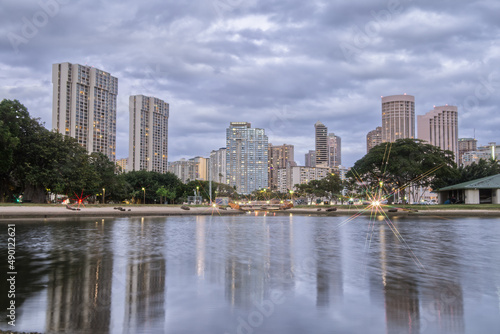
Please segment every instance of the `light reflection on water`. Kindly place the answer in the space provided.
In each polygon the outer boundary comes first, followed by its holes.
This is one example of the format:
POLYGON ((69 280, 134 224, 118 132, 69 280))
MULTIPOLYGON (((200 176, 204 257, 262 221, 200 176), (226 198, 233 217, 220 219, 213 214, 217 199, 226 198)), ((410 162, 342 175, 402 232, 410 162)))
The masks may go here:
MULTIPOLYGON (((495 219, 466 218, 458 219, 395 219, 394 223, 404 240, 398 239, 384 221, 361 217, 339 228, 346 217, 256 216, 196 217, 132 218, 67 221, 16 222, 17 275, 16 288, 17 322, 15 330, 54 333, 367 333, 492 333, 500 329, 500 223, 495 219), (423 263, 423 270, 415 259, 423 263)), ((3 284, 0 300, 3 311, 8 302, 6 290, 3 284)), ((2 312, 1 329, 10 329, 2 312)), ((3 260, 0 269, 3 275, 8 271, 3 260)), ((2 258, 6 259, 6 247, 2 247, 2 258)), ((6 231, 6 221, 0 227, 6 231)))

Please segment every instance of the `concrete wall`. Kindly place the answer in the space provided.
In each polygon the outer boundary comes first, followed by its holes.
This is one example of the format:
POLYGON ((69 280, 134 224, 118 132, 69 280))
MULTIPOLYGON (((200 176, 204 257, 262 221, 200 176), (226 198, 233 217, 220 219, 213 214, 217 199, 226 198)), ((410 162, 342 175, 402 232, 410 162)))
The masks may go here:
POLYGON ((479 190, 467 189, 469 190, 465 190, 465 204, 480 204, 480 201, 479 190))
POLYGON ((500 189, 493 189, 492 192, 492 204, 500 204, 500 189))

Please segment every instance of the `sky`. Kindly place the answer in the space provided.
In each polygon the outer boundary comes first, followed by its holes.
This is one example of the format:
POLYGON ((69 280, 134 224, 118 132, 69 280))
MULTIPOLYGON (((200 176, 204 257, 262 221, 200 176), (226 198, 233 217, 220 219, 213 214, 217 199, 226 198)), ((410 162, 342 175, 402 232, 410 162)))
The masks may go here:
POLYGON ((208 157, 211 151, 225 146, 225 130, 231 121, 246 121, 258 128, 264 128, 272 145, 291 144, 295 146, 295 161, 304 165, 304 153, 314 148, 314 124, 319 120, 342 139, 342 165, 349 167, 366 154, 366 134, 381 124, 381 96, 406 94, 415 96, 416 115, 423 115, 435 106, 456 105, 459 113, 459 137, 476 137, 479 145, 500 141, 500 30, 498 18, 500 4, 498 0, 467 1, 463 0, 356 0, 350 1, 300 0, 179 0, 123 1, 74 0, 3 1, 0 13, 0 99, 19 99, 34 117, 38 117, 51 129, 52 97, 51 69, 53 63, 67 62, 90 65, 105 71, 118 78, 117 141, 117 158, 128 157, 128 96, 139 94, 158 97, 170 104, 169 131, 169 161, 198 156, 208 157))

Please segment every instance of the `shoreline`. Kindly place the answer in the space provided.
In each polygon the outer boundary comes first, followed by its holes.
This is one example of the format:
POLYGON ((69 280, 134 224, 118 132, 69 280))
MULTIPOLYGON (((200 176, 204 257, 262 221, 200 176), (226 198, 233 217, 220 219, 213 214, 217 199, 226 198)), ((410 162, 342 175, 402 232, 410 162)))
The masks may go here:
MULTIPOLYGON (((68 210, 64 205, 58 206, 38 206, 34 205, 24 206, 0 206, 0 220, 17 219, 24 219, 77 218, 75 217, 90 218, 98 217, 103 218, 136 217, 146 216, 150 217, 176 216, 219 215, 224 216, 245 214, 248 212, 230 209, 220 210, 210 207, 190 207, 190 210, 184 210, 177 206, 123 206, 127 211, 116 210, 113 206, 95 207, 81 207, 81 211, 76 211, 68 210)), ((388 208, 384 208, 384 212, 391 217, 421 217, 436 216, 459 217, 500 217, 500 210, 462 209, 446 209, 404 210, 400 209, 396 212, 388 212, 388 208)), ((330 216, 347 216, 359 214, 363 209, 349 208, 337 208, 337 211, 327 211, 323 207, 319 212, 317 207, 311 208, 293 208, 286 210, 278 210, 266 211, 269 213, 276 213, 280 215, 296 214, 299 215, 330 216)), ((361 213, 363 215, 370 215, 372 211, 368 210, 361 213)), ((259 209, 258 212, 264 212, 259 209)))

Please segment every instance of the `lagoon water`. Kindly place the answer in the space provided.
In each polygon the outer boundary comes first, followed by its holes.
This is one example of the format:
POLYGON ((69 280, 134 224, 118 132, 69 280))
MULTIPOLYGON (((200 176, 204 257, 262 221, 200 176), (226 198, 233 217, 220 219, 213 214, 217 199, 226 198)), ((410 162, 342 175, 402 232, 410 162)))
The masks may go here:
POLYGON ((7 271, 7 222, 16 225, 16 328, 7 325, 5 309, 9 302, 6 285, 2 282, 0 329, 52 333, 297 333, 500 333, 500 221, 495 218, 398 218, 388 222, 381 218, 359 217, 349 222, 347 217, 275 216, 184 216, 180 217, 23 221, 0 222, 2 231, 0 274, 4 283, 7 271))

